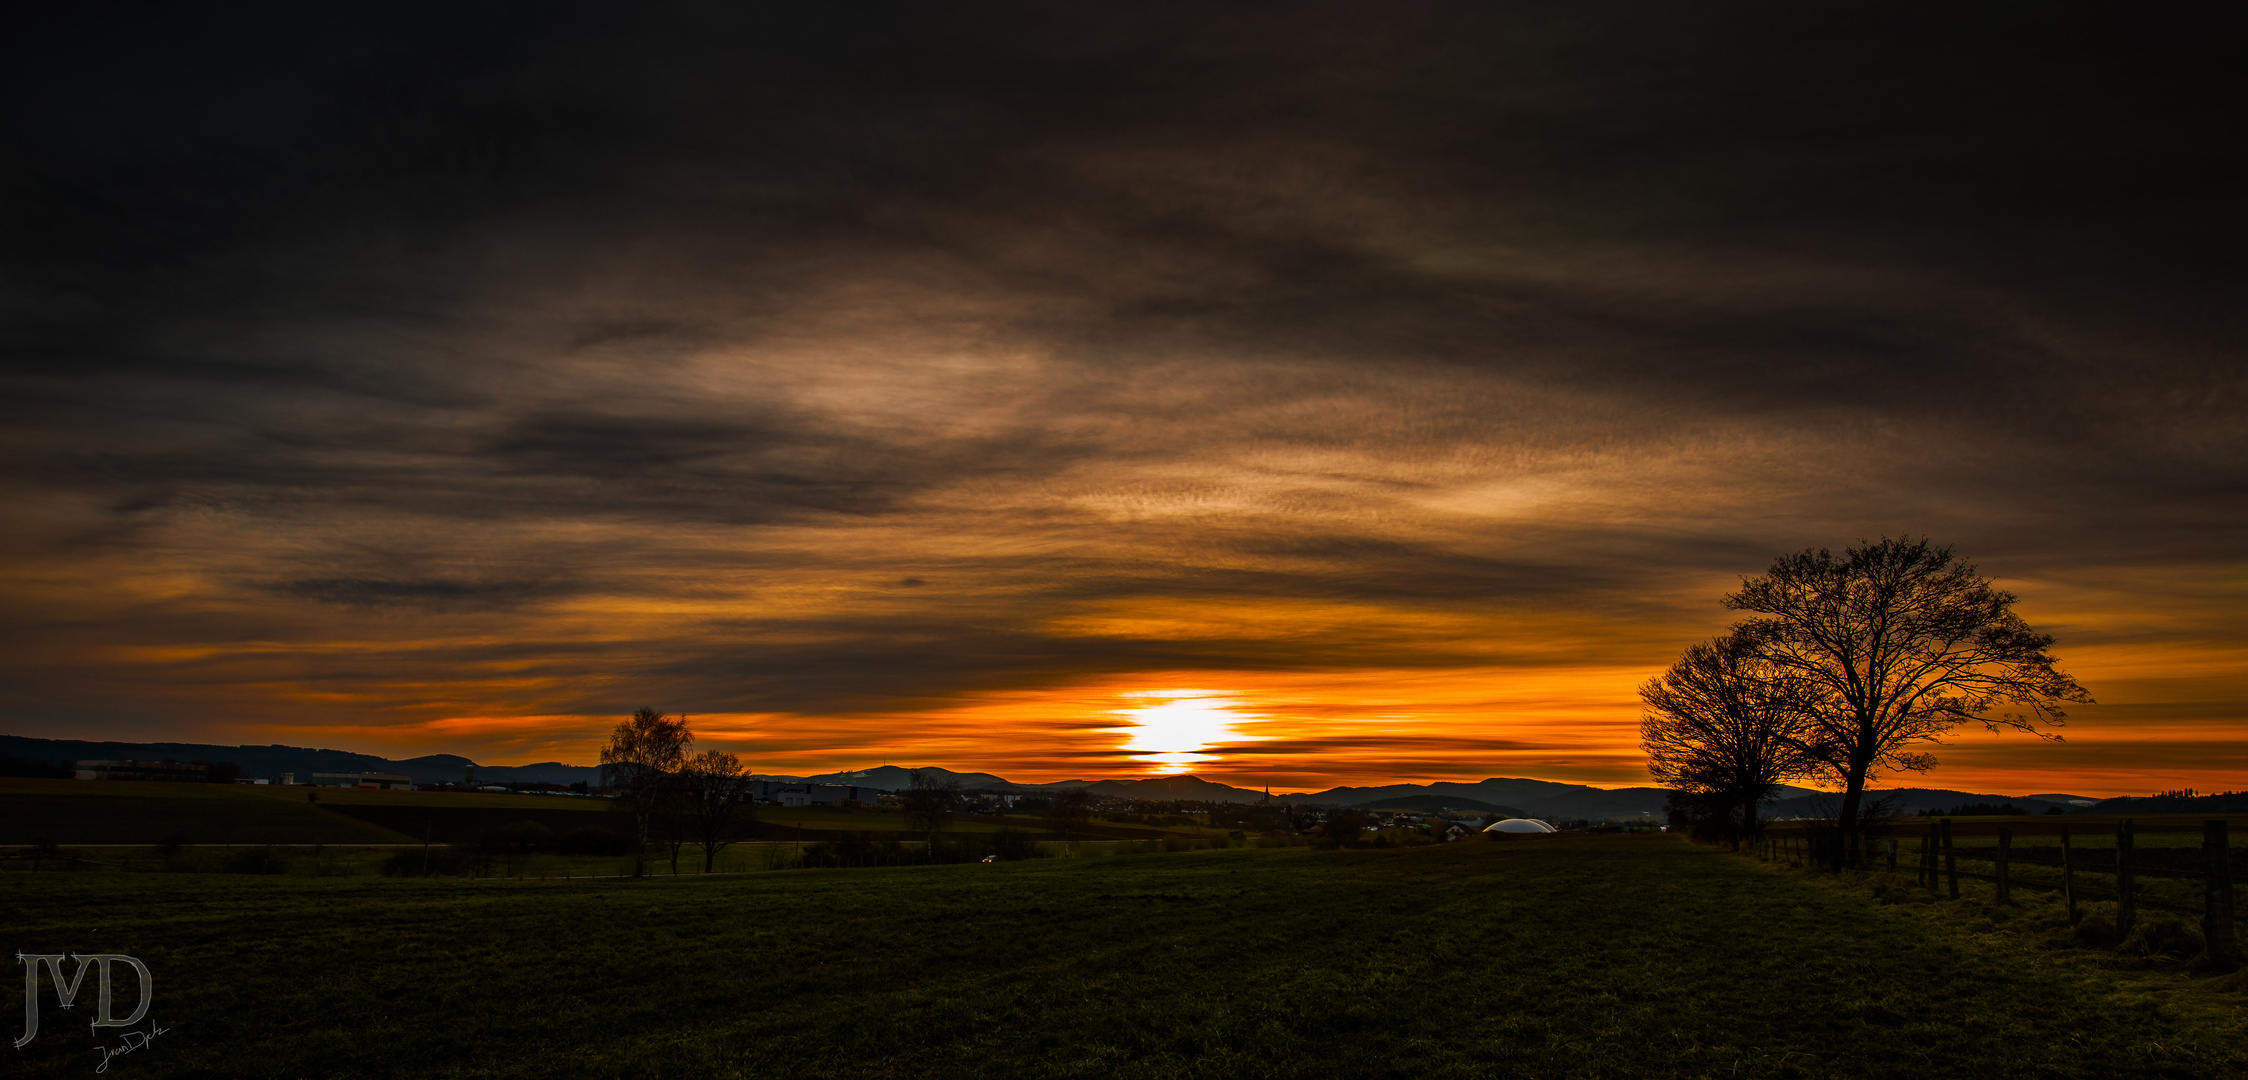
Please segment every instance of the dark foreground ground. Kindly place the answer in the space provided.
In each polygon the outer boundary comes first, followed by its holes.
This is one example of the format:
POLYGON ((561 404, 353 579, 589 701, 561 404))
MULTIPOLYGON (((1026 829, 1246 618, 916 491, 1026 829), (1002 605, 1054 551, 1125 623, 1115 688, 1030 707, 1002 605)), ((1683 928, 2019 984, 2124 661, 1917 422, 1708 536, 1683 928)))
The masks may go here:
MULTIPOLYGON (((1250 849, 967 866, 771 873, 702 879, 577 883, 49 873, 0 875, 0 951, 130 953, 155 971, 154 1043, 110 1062, 105 1076, 946 1077, 2215 1077, 2248 1075, 2248 998, 2169 971, 2116 972, 2088 953, 2049 949, 1846 888, 1659 836, 1610 836, 1356 852, 1250 849)), ((103 1060, 87 1026, 92 986, 74 1010, 58 1013, 48 987, 40 1038, 0 1059, 13 1076, 91 1076, 103 1060)), ((7 1028, 16 1024, 20 967, 0 1001, 7 1028)), ((119 1012, 135 998, 121 968, 119 1012)))

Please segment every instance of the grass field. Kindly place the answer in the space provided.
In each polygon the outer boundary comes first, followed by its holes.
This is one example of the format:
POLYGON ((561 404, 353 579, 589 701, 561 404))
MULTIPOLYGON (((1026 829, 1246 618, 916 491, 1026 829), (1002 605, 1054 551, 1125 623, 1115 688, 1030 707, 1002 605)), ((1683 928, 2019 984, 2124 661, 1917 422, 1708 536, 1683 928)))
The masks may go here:
POLYGON ((198 844, 322 843, 406 843, 420 839, 351 815, 358 809, 390 808, 432 811, 464 810, 479 814, 549 815, 557 812, 606 817, 607 800, 495 794, 366 790, 244 785, 0 778, 0 844, 27 844, 49 839, 62 844, 150 844, 176 834, 198 844))
MULTIPOLYGON (((2115 895, 2116 827, 2124 818, 2105 816, 2008 816, 1953 818, 1954 857, 1962 876, 1995 877, 2001 829, 2012 831, 2008 875, 2023 899, 2058 900, 2063 884, 2061 830, 2066 827, 2079 897, 2111 898, 2115 895)), ((2228 848, 2234 881, 2248 882, 2248 815, 2137 815, 2133 820, 2136 879, 2134 894, 2141 905, 2197 916, 2203 907, 2204 827, 2206 820, 2226 820, 2229 832, 2228 848)), ((1911 818, 1893 829, 1895 869, 1907 879, 1913 877, 1923 843, 1941 847, 1929 831, 1937 819, 1911 818)), ((1782 861, 1801 864, 1804 852, 1802 826, 1787 823, 1771 830, 1780 843, 1782 861)), ((1873 866, 1885 867, 1891 855, 1887 839, 1876 839, 1869 848, 1873 866)), ((1973 887, 1989 892, 1988 881, 1973 887)))
MULTIPOLYGON (((2079 848, 2113 848, 2115 827, 2126 819, 2116 815, 1996 815, 1951 818, 1955 838, 1978 838, 1986 841, 2003 828, 2011 830, 2019 843, 2057 843, 2063 826, 2070 831, 2072 845, 2079 848)), ((2137 815, 2133 818, 2136 847, 2199 847, 2202 841, 2202 827, 2204 820, 2226 820, 2235 845, 2248 843, 2248 815, 2200 814, 2137 815)), ((1941 819, 1913 817, 1890 821, 1887 829, 1908 849, 1941 819)), ((1802 822, 1774 822, 1768 831, 1776 835, 1801 836, 1805 827, 1802 822)))
MULTIPOLYGON (((2248 1075, 2248 1012, 2241 997, 2163 970, 2117 971, 2093 952, 2058 950, 1947 905, 1886 904, 1862 887, 1808 877, 1667 837, 1638 834, 1347 852, 1241 849, 1119 857, 589 883, 53 873, 0 875, 0 950, 134 954, 155 970, 157 1042, 111 1064, 110 1076, 1403 1077, 2200 1077, 2248 1075)), ((61 1021, 50 996, 39 1041, 5 1059, 16 1076, 71 1075, 100 1061, 83 1018, 61 1021)))
MULTIPOLYGON (((492 828, 530 819, 560 834, 589 826, 630 832, 609 799, 463 792, 427 792, 183 783, 0 778, 0 845, 26 845, 49 841, 64 845, 149 845, 177 835, 200 845, 317 844, 390 844, 467 842, 492 828)), ((846 832, 915 837, 922 835, 907 815, 889 810, 766 806, 755 808, 754 838, 785 841, 806 834, 846 832)), ((1155 828, 1094 822, 1082 827, 1085 835, 1105 839, 1223 836, 1223 831, 1191 827, 1155 828)), ((1036 816, 994 817, 964 816, 946 825, 949 834, 996 833, 1005 828, 1041 833, 1045 827, 1036 816)))

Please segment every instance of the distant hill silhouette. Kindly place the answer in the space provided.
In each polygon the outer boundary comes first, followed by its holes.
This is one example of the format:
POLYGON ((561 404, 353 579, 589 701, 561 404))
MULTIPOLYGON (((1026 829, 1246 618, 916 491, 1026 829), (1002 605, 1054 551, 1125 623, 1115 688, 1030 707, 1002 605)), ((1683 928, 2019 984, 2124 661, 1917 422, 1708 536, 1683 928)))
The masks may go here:
POLYGON ((1528 816, 1518 808, 1487 803, 1465 797, 1433 794, 1422 794, 1393 797, 1362 805, 1368 809, 1422 811, 1426 812, 1461 811, 1496 814, 1506 817, 1528 816))
MULTIPOLYGON (((1944 789, 1905 788, 1867 791, 1868 800, 1888 800, 1893 812, 1908 816, 1927 810, 1947 811, 1955 807, 1977 803, 2014 808, 2026 814, 2043 814, 2057 805, 2064 813, 2086 810, 2072 801, 2083 797, 2065 795, 2009 796, 1944 789)), ((1840 802, 1840 793, 1815 793, 1798 797, 1778 800, 1766 805, 1760 813, 1772 819, 1828 817, 1832 815, 1840 802)))
POLYGON ((1292 796, 1291 801, 1343 806, 1365 806, 1381 800, 1424 794, 1435 794, 1462 797, 1496 804, 1525 805, 1540 799, 1577 792, 1598 790, 1585 785, 1522 778, 1490 778, 1472 783, 1441 781, 1428 784, 1400 784, 1375 787, 1340 787, 1301 796, 1292 796))
MULTIPOLYGON (((126 759, 199 761, 240 764, 244 777, 272 779, 291 771, 301 780, 316 772, 382 772, 408 775, 418 783, 460 782, 471 766, 479 783, 600 783, 599 768, 553 762, 516 766, 481 765, 458 755, 441 754, 398 760, 344 751, 283 746, 225 746, 208 744, 103 742, 0 736, 0 753, 31 762, 126 759)), ((1525 817, 1601 819, 1663 814, 1667 791, 1657 787, 1602 788, 1540 779, 1492 777, 1479 781, 1332 788, 1321 792, 1274 794, 1272 800, 1296 804, 1394 809, 1486 809, 1525 817)), ((758 774, 758 779, 862 786, 891 792, 906 789, 916 774, 956 779, 964 789, 1014 794, 1035 794, 1080 788, 1114 798, 1247 804, 1265 801, 1266 793, 1187 775, 1105 780, 1075 779, 1036 784, 1018 783, 990 773, 885 765, 878 768, 812 775, 758 774)), ((2248 795, 2219 795, 2190 800, 2176 798, 2095 800, 2069 795, 2006 796, 1941 789, 1910 788, 1872 794, 1896 796, 1899 812, 1906 814, 1979 802, 2016 806, 2035 815, 2057 805, 2067 812, 2248 812, 2248 795)), ((1840 796, 1789 786, 1762 811, 1773 819, 1830 815, 1840 796)))
POLYGON ((2088 812, 2107 814, 2207 813, 2230 814, 2248 813, 2248 792, 2231 792, 2188 797, 2177 795, 2157 795, 2145 797, 2123 797, 2102 801, 2089 808, 2088 812))
POLYGON ((170 760, 239 763, 246 778, 276 780, 284 773, 295 773, 301 782, 315 772, 375 772, 408 775, 417 783, 462 782, 466 769, 474 765, 478 782, 598 783, 598 767, 567 765, 553 762, 522 766, 484 766, 457 755, 441 754, 401 760, 337 750, 282 746, 227 746, 208 744, 103 742, 0 736, 0 752, 18 757, 52 761, 107 760, 170 760))

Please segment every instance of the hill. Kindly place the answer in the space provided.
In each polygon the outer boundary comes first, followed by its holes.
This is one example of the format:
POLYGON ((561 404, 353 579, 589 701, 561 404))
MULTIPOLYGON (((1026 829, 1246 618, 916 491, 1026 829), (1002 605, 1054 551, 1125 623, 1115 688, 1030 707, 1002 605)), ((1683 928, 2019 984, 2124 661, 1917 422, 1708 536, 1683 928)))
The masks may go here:
POLYGON ((1668 792, 1665 788, 1634 787, 1615 789, 1585 788, 1523 803, 1530 816, 1547 819, 1595 819, 1658 816, 1664 814, 1668 792))
POLYGON ((1365 809, 1422 811, 1427 812, 1460 811, 1496 814, 1506 817, 1522 817, 1529 816, 1523 811, 1513 807, 1492 804, 1457 796, 1428 794, 1401 796, 1361 805, 1365 809))
POLYGON ((2178 795, 2159 795, 2144 797, 2124 797, 2106 800, 2084 809, 2086 813, 2119 814, 2212 813, 2217 814, 2248 813, 2248 790, 2196 796, 2178 795))
MULTIPOLYGON (((916 775, 956 779, 964 789, 996 791, 1011 794, 1025 793, 1036 786, 1015 784, 993 774, 978 772, 960 773, 934 766, 914 768, 884 766, 873 769, 839 772, 806 776, 768 775, 760 774, 757 779, 835 785, 868 787, 885 791, 898 791, 907 789, 916 775)), ((1083 780, 1047 786, 1084 785, 1083 780)))
MULTIPOLYGON (((2076 812, 2087 809, 2069 801, 2073 796, 2010 796, 1945 789, 1906 788, 1868 791, 1869 800, 1886 801, 1894 813, 1913 815, 1925 810, 1948 810, 1954 807, 1978 803, 2014 807, 2028 814, 2043 814, 2056 807, 2064 813, 2076 812)), ((1839 805, 1840 795, 1836 793, 1814 793, 1768 803, 1763 812, 1770 819, 1830 817, 1839 805)))
POLYGON ((1290 801, 1339 806, 1364 806, 1380 800, 1426 794, 1460 797, 1496 804, 1526 805, 1539 799, 1580 791, 1595 790, 1585 785, 1521 778, 1489 778, 1473 783, 1441 781, 1428 784, 1400 784, 1371 787, 1340 787, 1301 796, 1292 796, 1290 801))
POLYGON ((478 782, 598 783, 598 766, 573 766, 555 762, 518 766, 486 766, 456 755, 441 754, 398 760, 347 751, 277 745, 222 745, 166 742, 146 743, 45 739, 0 735, 0 753, 52 763, 91 760, 173 760, 239 764, 246 778, 277 780, 285 773, 296 773, 300 781, 314 772, 377 772, 407 775, 417 783, 462 782, 467 769, 474 766, 478 782))
MULTIPOLYGON (((230 762, 241 765, 245 777, 275 779, 292 772, 301 780, 314 772, 382 772, 408 775, 418 783, 460 782, 471 767, 478 783, 599 783, 599 767, 549 762, 517 766, 484 765, 456 755, 438 754, 401 760, 337 750, 281 746, 100 742, 0 736, 0 754, 41 762, 118 759, 230 762)), ((1302 805, 1393 808, 1444 806, 1518 808, 1521 815, 1548 818, 1623 818, 1664 813, 1665 789, 1653 787, 1606 788, 1530 778, 1493 777, 1477 781, 1333 788, 1318 792, 1274 794, 1271 799, 1302 805), (1395 803, 1424 797, 1439 799, 1437 803, 1395 803)), ((964 789, 1028 795, 1080 788, 1113 798, 1243 804, 1264 802, 1267 793, 1186 775, 1143 778, 1020 783, 986 772, 957 772, 934 766, 913 768, 887 765, 878 768, 812 775, 758 774, 757 779, 870 787, 887 791, 904 790, 916 775, 955 779, 964 789)), ((2033 815, 2057 806, 2065 812, 2089 811, 2095 799, 2066 795, 2007 796, 1942 789, 1906 788, 1880 794, 1897 796, 1899 811, 1908 814, 1978 802, 2016 806, 2033 815)), ((1790 786, 1764 811, 1774 818, 1815 817, 1831 813, 1836 796, 1790 786)), ((2135 812, 2159 812, 2150 805, 2135 812)))

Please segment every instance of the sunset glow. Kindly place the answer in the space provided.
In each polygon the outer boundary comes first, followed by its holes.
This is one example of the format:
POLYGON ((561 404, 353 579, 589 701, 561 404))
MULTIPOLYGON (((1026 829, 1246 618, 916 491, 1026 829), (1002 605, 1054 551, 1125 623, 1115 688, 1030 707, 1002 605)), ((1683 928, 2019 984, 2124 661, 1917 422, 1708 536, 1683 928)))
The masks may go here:
POLYGON ((1239 742, 1254 737, 1241 734, 1234 725, 1252 717, 1232 711, 1240 703, 1203 691, 1175 690, 1137 692, 1126 696, 1150 700, 1154 703, 1120 711, 1133 726, 1118 731, 1128 737, 1120 749, 1134 751, 1133 760, 1149 763, 1157 775, 1189 773, 1195 766, 1222 761, 1219 755, 1202 752, 1218 744, 1239 742))
MULTIPOLYGON (((999 16, 939 6, 887 37, 847 26, 694 35, 626 11, 614 35, 556 9, 518 51, 463 47, 418 95, 364 75, 415 46, 272 69, 182 53, 178 65, 33 63, 16 74, 41 121, 21 135, 0 527, 0 733, 62 739, 258 743, 590 765, 611 726, 640 706, 690 717, 702 740, 774 775, 920 763, 1034 781, 1190 773, 1259 790, 1522 776, 1613 786, 1646 784, 1637 687, 1734 619, 1719 598, 1783 553, 1905 533, 1935 538, 1999 583, 2093 696, 2051 740, 1963 729, 1936 747, 1937 770, 1881 783, 2095 795, 2248 787, 2248 333, 2224 143, 2084 119, 2133 113, 2055 59, 2038 95, 1868 59, 1810 72, 1762 39, 1672 34, 1670 10, 1572 27, 1506 6, 1332 22, 1059 7, 999 16)), ((2143 116, 2208 108, 2144 84, 2143 116)))

